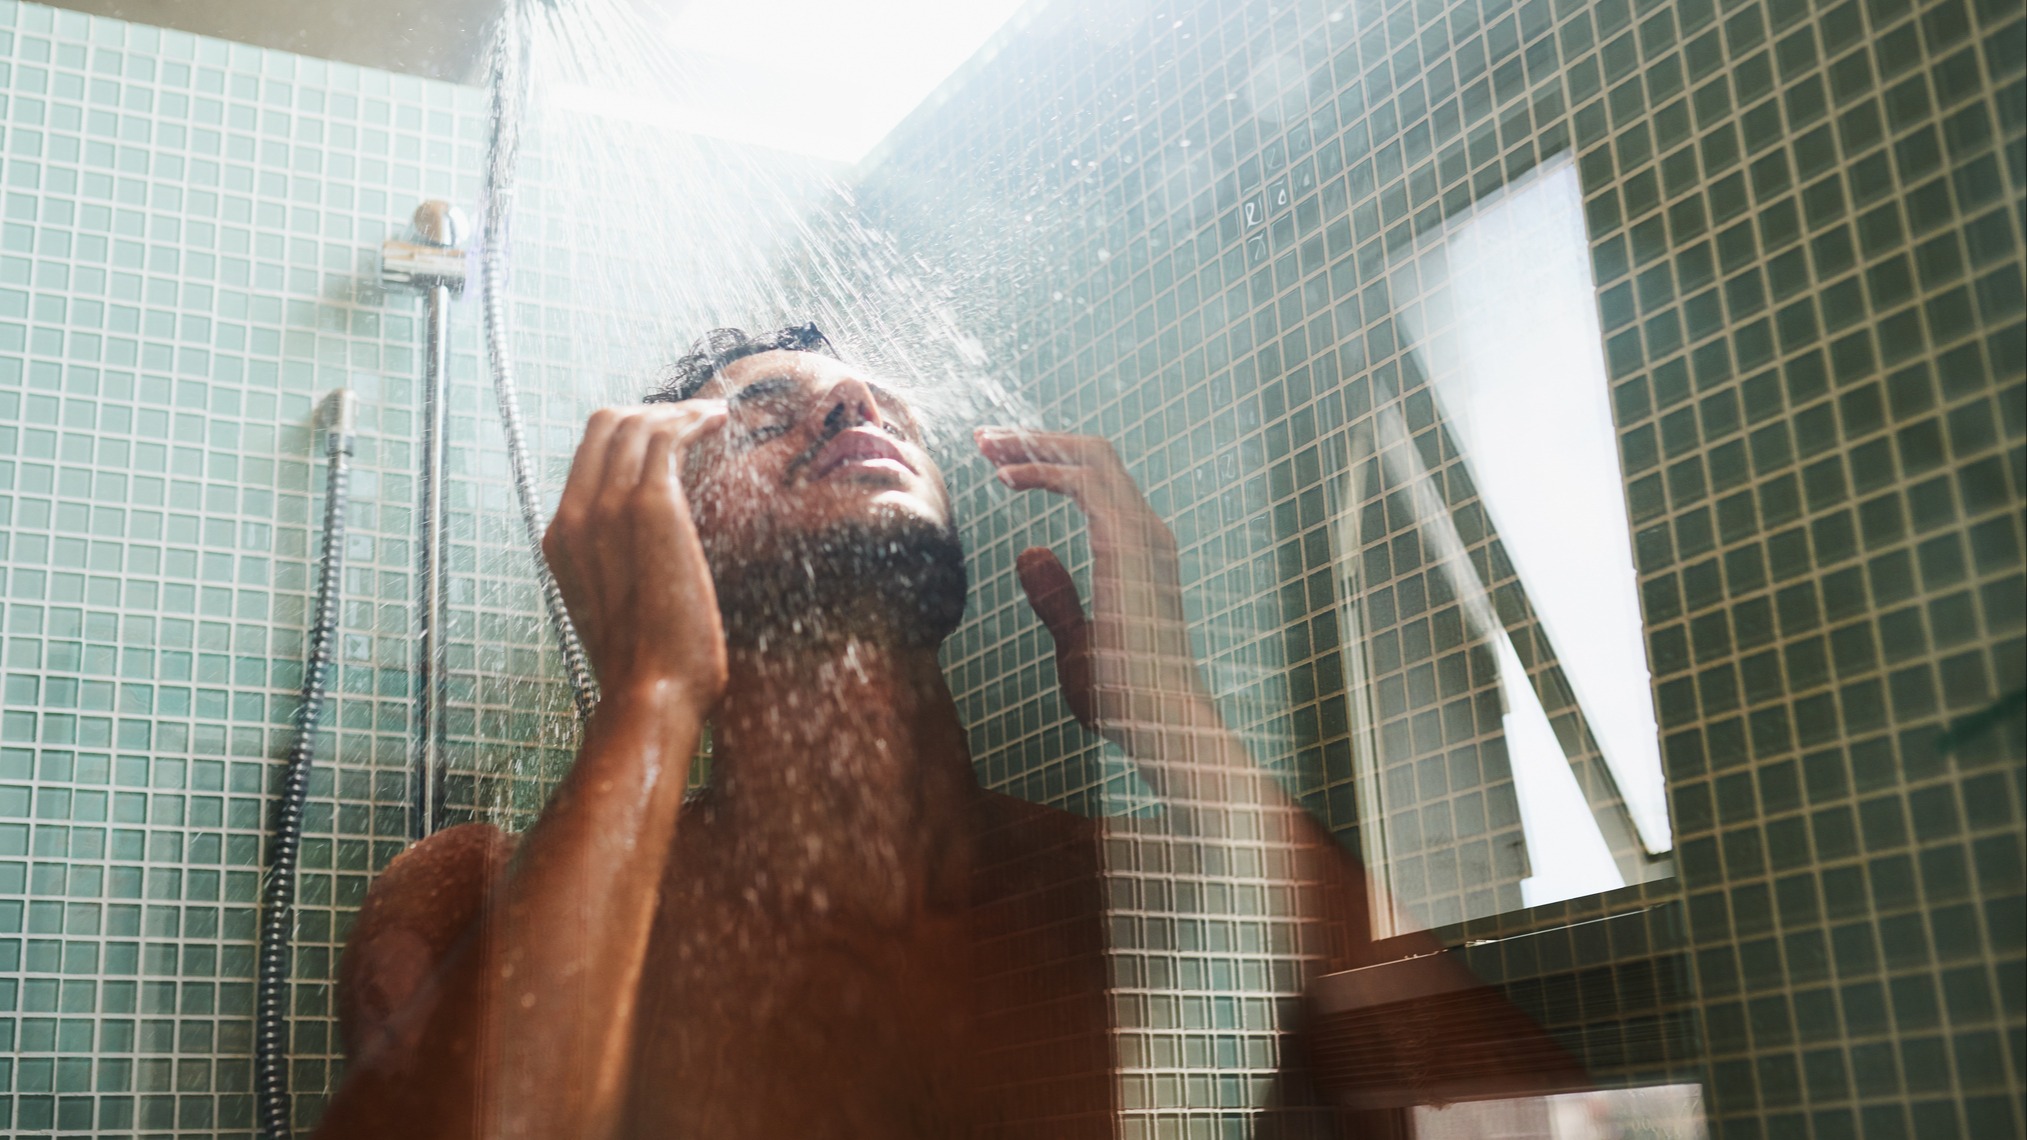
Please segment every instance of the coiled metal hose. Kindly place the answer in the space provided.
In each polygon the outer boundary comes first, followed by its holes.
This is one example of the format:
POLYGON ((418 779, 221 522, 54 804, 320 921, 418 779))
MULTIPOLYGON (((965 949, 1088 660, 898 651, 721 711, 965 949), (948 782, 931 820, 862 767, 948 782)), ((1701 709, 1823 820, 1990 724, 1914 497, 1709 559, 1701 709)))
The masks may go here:
POLYGON ((514 485, 534 563, 534 569, 559 646, 580 717, 588 717, 598 701, 597 687, 580 641, 541 548, 544 525, 540 501, 528 456, 513 367, 505 284, 509 221, 525 89, 533 0, 511 4, 502 19, 492 61, 490 141, 484 193, 481 274, 485 334, 494 391, 509 456, 514 485))
POLYGON ((258 948, 255 1029, 255 1082, 259 1135, 270 1140, 284 1140, 291 1136, 291 1102, 288 1067, 288 1005, 297 868, 316 734, 331 673, 340 605, 350 460, 354 447, 354 395, 348 388, 332 392, 318 418, 325 423, 328 456, 326 498, 314 619, 293 740, 276 806, 263 894, 258 948))

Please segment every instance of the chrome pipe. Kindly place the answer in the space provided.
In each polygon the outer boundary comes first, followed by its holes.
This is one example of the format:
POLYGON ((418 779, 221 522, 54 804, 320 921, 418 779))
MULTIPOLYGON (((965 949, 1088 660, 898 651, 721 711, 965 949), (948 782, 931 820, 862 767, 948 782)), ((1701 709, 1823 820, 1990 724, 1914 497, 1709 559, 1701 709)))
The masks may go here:
POLYGON ((417 292, 424 298, 424 359, 421 428, 422 457, 418 481, 414 691, 415 711, 412 747, 410 834, 419 839, 435 831, 443 823, 445 666, 444 644, 447 565, 445 557, 445 470, 448 417, 449 328, 451 299, 463 289, 465 277, 462 243, 468 228, 462 212, 442 200, 428 200, 416 209, 409 238, 383 244, 382 279, 387 288, 417 292))
POLYGON ((441 824, 444 745, 443 708, 446 687, 444 675, 445 652, 443 643, 446 561, 444 556, 445 492, 445 448, 448 418, 445 388, 449 362, 449 287, 437 284, 425 294, 425 370, 422 429, 423 460, 419 485, 416 626, 416 701, 414 771, 414 812, 410 828, 416 839, 434 832, 441 824))

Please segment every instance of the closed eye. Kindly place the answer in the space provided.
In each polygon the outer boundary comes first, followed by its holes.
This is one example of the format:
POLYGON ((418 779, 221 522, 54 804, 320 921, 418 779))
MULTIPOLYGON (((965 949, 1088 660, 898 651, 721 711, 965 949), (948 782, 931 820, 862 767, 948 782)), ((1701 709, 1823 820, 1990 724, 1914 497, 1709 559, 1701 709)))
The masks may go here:
MULTIPOLYGON (((794 427, 803 413, 804 385, 793 376, 777 375, 754 380, 731 394, 729 400, 734 421, 749 444, 757 444, 784 434, 794 427)), ((915 433, 912 418, 904 401, 883 386, 869 385, 881 410, 881 429, 897 439, 915 442, 915 433)))
POLYGON ((797 417, 796 396, 801 388, 792 377, 768 377, 749 384, 732 394, 730 402, 735 420, 749 441, 758 442, 784 434, 794 426, 797 417))

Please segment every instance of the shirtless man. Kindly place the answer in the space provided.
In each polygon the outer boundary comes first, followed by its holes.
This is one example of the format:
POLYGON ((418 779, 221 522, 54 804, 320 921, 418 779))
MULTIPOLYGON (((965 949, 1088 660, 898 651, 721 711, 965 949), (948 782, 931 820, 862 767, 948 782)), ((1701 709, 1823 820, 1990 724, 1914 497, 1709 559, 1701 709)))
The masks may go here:
MULTIPOLYGON (((680 362, 668 401, 593 415, 544 544, 604 693, 575 764, 525 837, 471 824, 424 840, 387 867, 362 907, 341 972, 341 1017, 351 1060, 319 1137, 1108 1138, 1117 1132, 1096 825, 980 789, 936 652, 962 615, 967 587, 948 494, 910 407, 804 327, 754 339, 722 329, 680 362), (683 792, 707 722, 711 725, 712 785, 686 806, 683 792)), ((1172 538, 1106 444, 1090 438, 981 429, 976 442, 1008 488, 1068 495, 1086 514, 1094 561, 1091 616, 1055 555, 1035 547, 1019 558, 1019 579, 1056 641, 1059 682, 1079 720, 1119 743, 1172 804, 1245 802, 1285 817, 1314 879, 1330 879, 1334 966, 1361 961, 1364 876, 1249 761, 1221 724, 1188 648, 1172 538)))

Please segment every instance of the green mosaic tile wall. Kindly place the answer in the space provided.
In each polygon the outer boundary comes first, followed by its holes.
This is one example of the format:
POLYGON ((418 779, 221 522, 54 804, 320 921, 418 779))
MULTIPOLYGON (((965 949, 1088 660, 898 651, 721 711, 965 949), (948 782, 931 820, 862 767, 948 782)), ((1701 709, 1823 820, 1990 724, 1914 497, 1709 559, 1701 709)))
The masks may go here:
MULTIPOLYGON (((1472 951, 1489 976, 1582 980, 1605 1003, 1544 1012, 1615 1079, 1702 1078, 1722 1135, 1993 1135, 2019 1131, 2023 1054, 2020 726, 2014 719, 1941 754, 1936 734, 2021 686, 2023 29, 2018 3, 1494 3, 1233 5, 1060 26, 1046 8, 899 134, 867 178, 873 212, 917 251, 980 282, 963 313, 1046 418, 1114 438, 1183 542, 1201 645, 1234 724, 1352 846, 1359 842, 1328 488, 1376 406, 1408 407, 1417 387, 1388 284, 1399 251, 1545 160, 1574 151, 1584 191, 1668 766, 1680 878, 1447 929, 1459 939, 1545 931, 1472 951)), ((482 135, 480 94, 37 7, 0 4, 0 544, 5 723, 0 723, 0 1129, 243 1135, 262 783, 295 703, 320 474, 306 427, 312 398, 343 382, 365 395, 339 688, 307 845, 296 1042, 305 1122, 333 1073, 327 978, 352 907, 404 839, 416 306, 372 289, 375 247, 425 194, 472 201, 482 135)), ((1219 911, 1172 902, 1173 872, 1115 861, 1134 1127, 1185 1135, 1231 1134, 1262 1095, 1298 953, 1237 868, 1189 879, 1233 891, 1219 911)), ((561 760, 570 729, 522 556, 470 316, 459 310, 453 400, 453 792, 472 813, 524 813, 561 760)), ((1128 768, 1081 737, 1055 699, 1045 644, 1010 577, 1011 553, 1036 540, 1077 551, 1069 508, 1008 501, 961 467, 978 592, 949 660, 989 784, 1099 814, 1145 807, 1128 768)), ((541 253, 516 272, 533 434, 552 477, 599 387, 569 380, 585 267, 538 189, 520 231, 541 253)))
MULTIPOLYGON (((0 737, 0 1054, 0 1132, 249 1135, 253 945, 269 781, 286 751, 300 681, 324 470, 308 428, 314 400, 344 384, 362 396, 337 669, 308 810, 295 965, 294 1079, 299 1124, 311 1126, 338 1072, 330 983, 352 917, 372 877, 410 837, 411 636, 421 328, 419 300, 378 289, 378 252, 425 196, 475 203, 486 135, 484 92, 8 1, 0 15, 0 521, 0 622, 5 711, 0 737)), ((491 391, 482 371, 477 304, 453 305, 448 464, 447 787, 450 819, 526 820, 574 749, 575 721, 533 580, 491 391)), ((641 212, 643 188, 595 170, 560 169, 539 129, 526 150, 515 227, 514 327, 528 431, 547 494, 557 490, 585 416, 602 402, 632 398, 678 338, 713 323, 640 279, 687 231, 620 234, 586 220, 641 212)), ((753 168, 774 196, 809 192, 812 170, 775 156, 753 168)))
MULTIPOLYGON (((419 301, 378 290, 378 249, 425 196, 475 203, 484 148, 485 93, 40 7, 0 4, 5 230, 0 237, 0 568, 6 715, 0 730, 0 1041, 0 1130, 243 1136, 249 1131, 254 920, 269 780, 285 750, 299 684, 324 469, 308 428, 313 400, 344 384, 362 396, 335 692, 309 805, 296 960, 295 1084, 299 1122, 312 1124, 337 1072, 329 983, 357 902, 410 835, 411 612, 420 329, 419 301)), ((492 396, 481 370, 477 305, 454 305, 448 462, 447 789, 452 818, 527 819, 574 748, 575 724, 532 576, 492 396)), ((539 130, 529 146, 515 224, 514 325, 528 426, 543 484, 553 495, 588 411, 607 400, 632 398, 677 336, 712 324, 637 279, 684 231, 657 229, 662 245, 585 222, 643 210, 639 188, 593 171, 558 169, 539 130), (616 199, 605 214, 584 211, 598 192, 616 199)), ((776 157, 756 169, 775 196, 809 184, 811 171, 776 157)))
MULTIPOLYGON (((307 429, 313 400, 342 384, 363 396, 336 689, 308 815, 299 933, 295 1079, 304 1121, 313 1120, 335 1051, 328 984, 338 947, 369 876, 405 842, 415 406, 419 366, 417 302, 377 291, 377 248, 425 195, 475 198, 484 99, 475 92, 9 1, 0 5, 0 202, 0 555, 5 707, 0 743, 0 1126, 8 1133, 249 1135, 253 940, 268 778, 285 749, 301 668, 323 468, 307 429)), ((460 606, 455 742, 461 755, 539 734, 471 714, 475 606, 460 606)), ((463 309, 453 368, 462 382, 460 433, 476 438, 476 339, 463 309)), ((459 528, 468 570, 477 538, 467 516, 459 528)), ((471 470, 453 488, 468 497, 482 473, 471 470)))
MULTIPOLYGON (((2017 2, 1621 0, 1353 1, 1040 11, 889 141, 868 180, 869 211, 929 257, 975 268, 980 284, 965 311, 1048 423, 1112 438, 1179 537, 1206 652, 1220 678, 1233 715, 1352 849, 1362 849, 1329 496, 1387 408, 1406 418, 1434 468, 1452 464, 1401 318, 1400 262, 1511 182, 1566 153, 1577 162, 1677 842, 1674 876, 1600 897, 1444 927, 1454 942, 1542 932, 1470 951, 1479 968, 1534 995, 1580 987, 1586 1003, 1540 1010, 1609 1080, 1702 1080, 1714 1133, 1725 1136, 2016 1136, 2027 1055, 2019 715, 2024 672, 2022 193, 2027 189, 2027 38, 2017 2), (1968 720, 1986 728, 1941 746, 1943 730, 1968 720)), ((1122 774, 1077 732, 1051 691, 1047 644, 1010 581, 1013 552, 1075 531, 1065 508, 1006 504, 973 468, 959 478, 978 562, 976 607, 949 655, 984 773, 1000 787, 1093 811, 1112 810, 1122 774)), ((1199 1021, 1126 1035, 1130 1077, 1160 1092, 1135 1106, 1137 1128, 1221 1135, 1238 1119, 1217 1080, 1260 1039, 1199 1021)), ((1272 962, 1274 955, 1174 942, 1128 949, 1139 973, 1200 997, 1227 992, 1206 970, 1272 962)), ((1134 903, 1130 918, 1175 932, 1176 908, 1134 903)))

